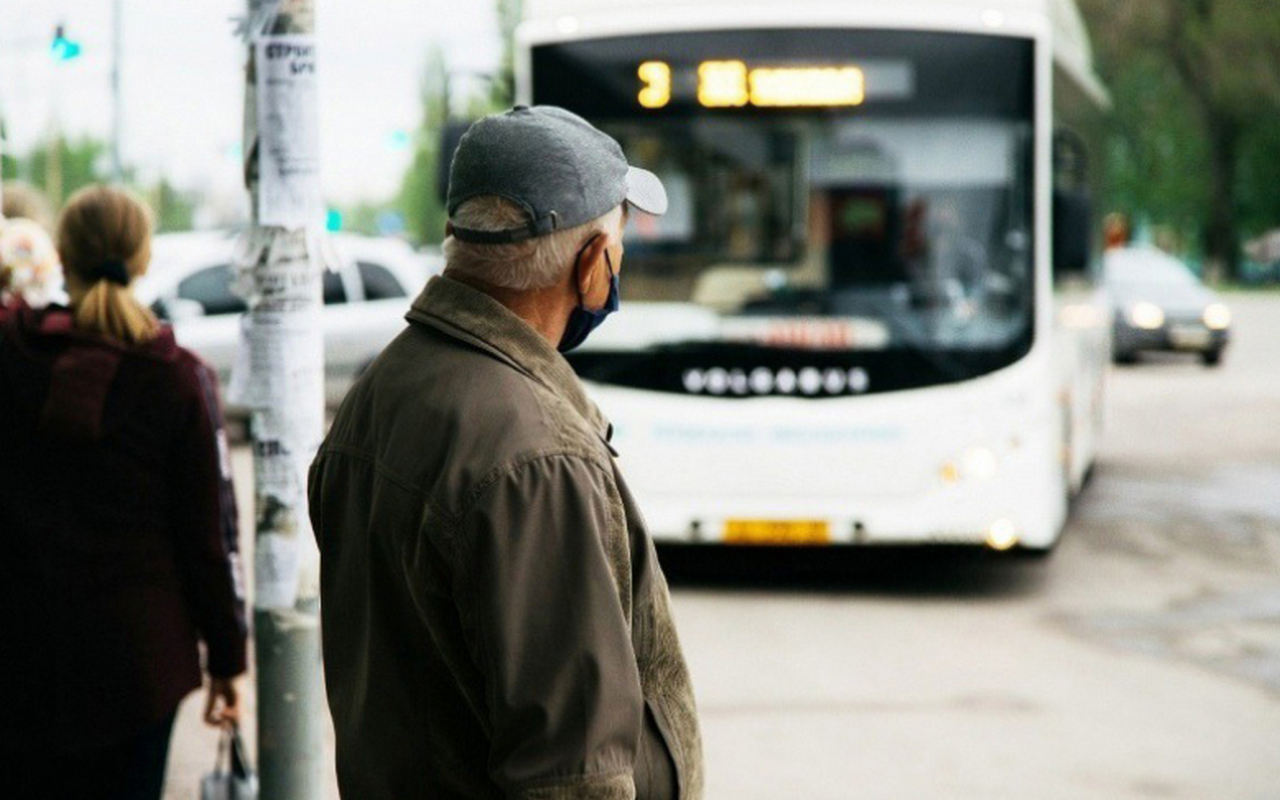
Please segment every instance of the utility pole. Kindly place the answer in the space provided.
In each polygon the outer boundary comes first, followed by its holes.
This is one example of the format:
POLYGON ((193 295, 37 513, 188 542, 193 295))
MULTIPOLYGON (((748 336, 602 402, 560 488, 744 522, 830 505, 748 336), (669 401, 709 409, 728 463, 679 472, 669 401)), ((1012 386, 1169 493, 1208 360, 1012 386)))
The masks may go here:
POLYGON ((66 65, 81 55, 81 46, 79 42, 67 37, 65 25, 60 22, 55 28, 51 51, 54 62, 52 78, 52 92, 49 145, 46 161, 45 178, 45 192, 56 206, 60 207, 63 202, 63 176, 61 159, 63 141, 60 116, 60 104, 62 93, 62 80, 66 65))
POLYGON ((112 45, 112 62, 110 79, 112 96, 111 167, 113 182, 123 183, 123 172, 121 156, 122 118, 122 108, 120 75, 122 52, 122 0, 113 0, 112 45))
POLYGON ((322 693, 319 630, 318 554, 308 517, 306 498, 307 468, 324 432, 324 355, 320 323, 322 266, 317 255, 321 240, 315 83, 314 0, 249 0, 244 140, 245 178, 251 201, 252 224, 241 241, 237 253, 238 287, 249 304, 241 332, 240 353, 229 394, 234 401, 251 407, 255 481, 254 634, 256 661, 260 794, 269 800, 314 800, 320 797, 322 782, 322 693))
POLYGON ((45 193, 56 206, 60 208, 64 200, 63 193, 62 168, 61 160, 62 142, 61 128, 56 126, 51 129, 45 166, 45 193))
POLYGON ((0 101, 0 222, 4 221, 4 191, 3 164, 5 148, 7 144, 7 139, 8 129, 7 120, 4 114, 4 105, 0 101))

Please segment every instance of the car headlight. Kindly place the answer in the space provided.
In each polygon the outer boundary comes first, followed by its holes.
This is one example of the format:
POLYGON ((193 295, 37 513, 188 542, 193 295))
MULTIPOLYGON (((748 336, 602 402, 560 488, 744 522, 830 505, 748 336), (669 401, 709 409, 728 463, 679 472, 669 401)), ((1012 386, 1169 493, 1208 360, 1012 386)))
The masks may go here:
POLYGON ((1231 322, 1231 314, 1229 308, 1224 304, 1220 302, 1210 303, 1204 310, 1202 317, 1204 324, 1209 328, 1215 330, 1223 330, 1229 327, 1231 322))
POLYGON ((1147 330, 1159 329, 1164 323, 1165 315, 1161 308, 1155 304, 1147 301, 1140 301, 1130 306, 1127 315, 1129 322, 1135 327, 1147 330))

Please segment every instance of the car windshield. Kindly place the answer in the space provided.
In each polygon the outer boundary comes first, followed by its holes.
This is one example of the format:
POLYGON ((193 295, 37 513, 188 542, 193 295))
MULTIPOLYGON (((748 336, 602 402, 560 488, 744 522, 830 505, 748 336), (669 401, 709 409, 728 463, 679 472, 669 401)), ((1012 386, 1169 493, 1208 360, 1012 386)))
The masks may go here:
POLYGON ((1196 276, 1179 261, 1159 251, 1142 249, 1129 249, 1109 253, 1106 258, 1105 269, 1108 282, 1129 285, 1146 285, 1191 286, 1199 282, 1196 276))

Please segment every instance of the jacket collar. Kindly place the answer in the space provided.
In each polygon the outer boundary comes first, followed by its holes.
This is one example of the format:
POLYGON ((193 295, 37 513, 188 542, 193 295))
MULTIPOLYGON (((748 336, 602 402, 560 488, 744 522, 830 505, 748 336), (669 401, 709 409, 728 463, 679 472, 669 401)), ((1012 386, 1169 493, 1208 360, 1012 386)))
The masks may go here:
POLYGON ((478 348, 526 375, 567 400, 601 437, 607 440, 610 426, 604 416, 589 398, 575 372, 562 355, 541 335, 517 315, 484 292, 447 277, 438 275, 431 278, 406 315, 406 320, 433 328, 478 348))
POLYGON ((83 331, 75 327, 73 314, 69 308, 54 304, 37 309, 19 301, 0 308, 0 324, 8 323, 12 325, 12 334, 21 338, 24 343, 33 344, 64 340, 79 347, 107 350, 121 354, 135 355, 169 361, 178 357, 179 349, 172 328, 167 324, 160 325, 154 338, 147 342, 139 344, 128 344, 94 333, 83 331))

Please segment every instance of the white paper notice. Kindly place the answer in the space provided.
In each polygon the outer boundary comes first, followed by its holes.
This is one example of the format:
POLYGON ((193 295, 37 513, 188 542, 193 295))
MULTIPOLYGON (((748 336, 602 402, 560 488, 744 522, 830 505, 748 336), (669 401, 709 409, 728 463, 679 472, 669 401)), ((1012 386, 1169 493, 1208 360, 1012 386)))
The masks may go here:
POLYGON ((314 333, 319 327, 318 314, 302 312, 258 312, 242 316, 240 343, 233 366, 228 396, 232 403, 250 408, 261 408, 271 405, 287 408, 295 415, 308 410, 294 405, 297 401, 315 398, 318 406, 324 393, 323 340, 314 333))
POLYGON ((301 556, 298 537, 275 534, 265 534, 257 536, 255 558, 255 582, 254 607, 260 609, 289 608, 293 606, 297 598, 301 556))
POLYGON ((315 39, 313 35, 277 35, 257 39, 255 44, 256 91, 259 155, 259 173, 258 212, 260 224, 297 228, 315 223, 323 208, 319 180, 319 150, 315 39))

